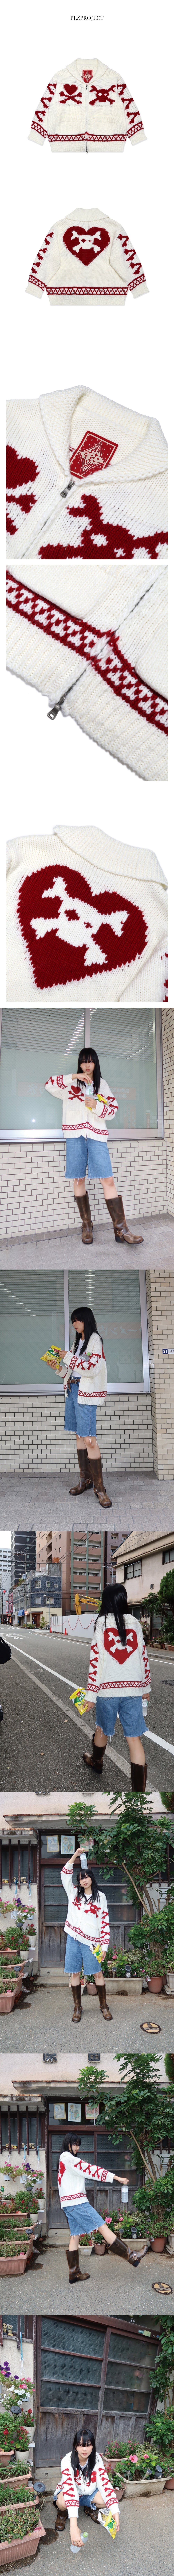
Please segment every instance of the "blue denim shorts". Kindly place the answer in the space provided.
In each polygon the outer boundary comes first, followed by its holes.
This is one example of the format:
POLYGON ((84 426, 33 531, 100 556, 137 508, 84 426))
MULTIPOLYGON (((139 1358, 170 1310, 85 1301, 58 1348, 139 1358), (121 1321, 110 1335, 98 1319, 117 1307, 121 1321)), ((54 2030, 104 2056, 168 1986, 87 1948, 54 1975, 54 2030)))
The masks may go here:
POLYGON ((99 1963, 95 1953, 85 1942, 78 1939, 67 1933, 65 1967, 65 1973, 74 1973, 82 1969, 83 1964, 84 1974, 92 1976, 99 1972, 99 1963))
POLYGON ((101 1140, 96 1140, 90 1136, 83 1136, 67 1138, 66 1143, 66 1177, 76 1179, 85 1177, 87 1166, 89 1179, 105 1178, 110 1176, 113 1178, 112 1166, 107 1143, 101 1140))
POLYGON ((96 1405, 91 1405, 87 1402, 84 1404, 78 1404, 78 1391, 79 1381, 76 1380, 65 1398, 65 1429, 72 1430, 78 1438, 85 1437, 96 1436, 96 1405))
POLYGON ((116 1691, 113 1697, 98 1694, 96 1700, 96 1725, 101 1727, 104 1733, 110 1740, 114 1734, 117 1718, 119 1717, 123 1732, 125 1737, 144 1735, 147 1731, 145 1722, 143 1718, 142 1701, 141 1696, 132 1695, 128 1693, 118 1695, 116 1691))
POLYGON ((97 2214, 86 2196, 84 2200, 66 2205, 66 2213, 71 2235, 79 2235, 85 2232, 91 2234, 92 2230, 99 2232, 102 2222, 101 2215, 97 2214))

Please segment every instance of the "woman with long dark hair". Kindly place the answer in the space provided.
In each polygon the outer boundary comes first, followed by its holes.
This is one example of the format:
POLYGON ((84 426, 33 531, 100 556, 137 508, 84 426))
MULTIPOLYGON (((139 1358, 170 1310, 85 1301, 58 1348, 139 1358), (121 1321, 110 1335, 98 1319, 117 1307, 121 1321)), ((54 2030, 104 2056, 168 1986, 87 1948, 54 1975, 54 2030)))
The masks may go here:
POLYGON ((56 2532, 64 2530, 66 2518, 70 2520, 70 2538, 72 2548, 81 2547, 82 2543, 78 2520, 80 2503, 96 2522, 104 2515, 112 2516, 117 2529, 119 2531, 119 2508, 116 2490, 112 2488, 102 2456, 96 2448, 95 2437, 88 2426, 84 2426, 81 2432, 75 2431, 71 2451, 61 2459, 61 2485, 56 2488, 53 2501, 57 2504, 56 2532))
POLYGON ((67 1935, 66 1941, 65 1974, 71 1976, 71 1985, 74 2002, 73 2021, 81 2022, 81 1975, 92 1977, 99 1997, 100 2009, 106 2021, 113 2019, 106 2002, 106 1987, 103 1972, 102 1963, 105 1959, 110 1937, 109 1917, 106 1896, 100 1885, 94 1856, 86 1869, 78 1846, 74 1860, 68 1858, 61 1869, 62 1883, 68 1898, 68 1909, 65 1928, 67 1935))
POLYGON ((92 1310, 83 1305, 83 1301, 79 1295, 79 1309, 72 1309, 71 1321, 75 1327, 75 1338, 70 1352, 60 1353, 65 1391, 65 1427, 76 1434, 79 1471, 78 1484, 70 1486, 70 1492, 80 1494, 92 1487, 102 1507, 109 1507, 110 1499, 103 1484, 101 1455, 96 1435, 96 1403, 105 1404, 107 1385, 107 1370, 102 1340, 92 1310))
POLYGON ((92 1751, 83 1755, 85 1765, 100 1773, 103 1771, 103 1758, 108 1738, 112 1740, 118 1714, 130 1754, 132 1789, 145 1791, 147 1774, 142 1737, 146 1733, 145 1712, 147 1708, 147 1695, 144 1711, 142 1693, 148 1695, 151 1688, 150 1673, 147 1652, 140 1623, 128 1609, 125 1585, 105 1584, 100 1609, 94 1624, 94 1634, 91 1646, 88 1682, 87 1707, 96 1701, 96 1722, 92 1739, 92 1751))
POLYGON ((142 1241, 142 1236, 133 1234, 126 1222, 122 1197, 116 1194, 107 1137, 107 1120, 116 1114, 118 1103, 107 1082, 101 1074, 99 1059, 95 1048, 83 1046, 78 1055, 77 1075, 59 1074, 51 1075, 44 1086, 53 1095, 63 1094, 63 1132, 66 1142, 66 1177, 73 1178, 75 1196, 82 1224, 82 1241, 84 1245, 92 1243, 93 1233, 89 1196, 85 1186, 86 1171, 90 1180, 100 1179, 108 1212, 113 1224, 115 1240, 133 1245, 142 1241))
POLYGON ((126 2181, 126 2176, 110 2169, 98 2166, 80 2155, 79 2148, 80 2144, 79 2137, 74 2135, 71 2144, 63 2144, 59 2159, 58 2174, 58 2187, 61 2207, 66 2215, 70 2230, 69 2247, 66 2252, 70 2284, 74 2286, 79 2278, 88 2279, 90 2274, 81 2275, 79 2265, 79 2238, 85 2231, 90 2237, 91 2231, 103 2235, 105 2252, 110 2252, 112 2256, 117 2254, 117 2237, 115 2229, 110 2229, 106 2220, 102 2218, 100 2210, 96 2211, 86 2193, 85 2184, 90 2178, 101 2186, 116 2181, 123 2185, 126 2181))

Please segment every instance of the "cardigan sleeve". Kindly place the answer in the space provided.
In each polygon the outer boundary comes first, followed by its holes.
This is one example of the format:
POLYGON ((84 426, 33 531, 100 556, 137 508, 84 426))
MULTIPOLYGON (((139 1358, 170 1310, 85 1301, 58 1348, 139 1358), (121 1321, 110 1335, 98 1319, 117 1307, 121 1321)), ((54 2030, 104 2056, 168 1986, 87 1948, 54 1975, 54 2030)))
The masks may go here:
POLYGON ((151 1680, 149 1664, 146 1646, 142 1631, 141 1625, 139 1621, 137 1621, 137 1640, 139 1649, 141 1668, 142 1685, 144 1690, 149 1694, 151 1691, 151 1680))
POLYGON ((73 1866, 73 1855, 64 1865, 61 1870, 60 1875, 62 1884, 66 1891, 68 1896, 71 1891, 72 1878, 73 1866))
POLYGON ((29 277, 28 285, 29 291, 37 292, 46 288, 50 289, 56 285, 57 275, 60 265, 60 250, 57 235, 56 226, 48 233, 33 262, 31 271, 29 277))
POLYGON ((109 1085, 101 1083, 99 1097, 103 1097, 104 1107, 105 1107, 107 1120, 111 1117, 113 1117, 118 1110, 118 1103, 116 1098, 109 1086, 109 1085))
POLYGON ((99 1677, 100 1669, 98 1651, 98 1646, 96 1638, 93 1638, 91 1643, 90 1656, 88 1680, 87 1690, 90 1697, 96 1698, 97 1686, 97 1681, 99 1677))
POLYGON ((96 1377, 97 1366, 100 1369, 102 1354, 102 1345, 100 1336, 98 1335, 91 1334, 90 1343, 84 1351, 80 1355, 80 1374, 84 1372, 89 1374, 89 1386, 93 1371, 94 1377, 96 1377))
POLYGON ((79 2505, 79 2496, 69 2456, 67 2455, 61 2462, 61 2472, 63 2495, 69 2518, 73 2511, 78 2515, 79 2505))
POLYGON ((33 118, 29 136, 29 139, 33 139, 39 142, 39 144, 43 144, 47 134, 47 109, 49 112, 51 101, 55 94, 57 86, 57 75, 49 83, 45 92, 35 110, 35 114, 33 118))
POLYGON ((53 1074, 46 1080, 45 1085, 45 1090, 51 1092, 55 1095, 57 1090, 59 1094, 64 1089, 68 1090, 68 1082, 66 1076, 59 1073, 57 1074, 53 1074))
POLYGON ((111 244, 110 259, 110 265, 118 275, 118 280, 123 283, 123 290, 129 287, 139 293, 143 291, 147 292, 145 276, 135 250, 126 233, 120 228, 119 234, 115 233, 111 244))

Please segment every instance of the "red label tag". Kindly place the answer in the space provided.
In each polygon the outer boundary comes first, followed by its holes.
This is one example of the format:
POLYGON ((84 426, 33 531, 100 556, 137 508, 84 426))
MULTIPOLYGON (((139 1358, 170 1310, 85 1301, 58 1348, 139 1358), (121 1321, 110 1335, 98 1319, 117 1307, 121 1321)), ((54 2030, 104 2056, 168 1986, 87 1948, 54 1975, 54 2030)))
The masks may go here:
POLYGON ((71 473, 82 480, 83 475, 100 470, 108 466, 112 456, 116 453, 117 443, 107 439, 99 433, 89 429, 84 435, 77 449, 70 451, 70 469, 71 473))
POLYGON ((86 85, 87 84, 88 84, 92 78, 92 69, 88 68, 84 68, 82 74, 82 78, 86 85))

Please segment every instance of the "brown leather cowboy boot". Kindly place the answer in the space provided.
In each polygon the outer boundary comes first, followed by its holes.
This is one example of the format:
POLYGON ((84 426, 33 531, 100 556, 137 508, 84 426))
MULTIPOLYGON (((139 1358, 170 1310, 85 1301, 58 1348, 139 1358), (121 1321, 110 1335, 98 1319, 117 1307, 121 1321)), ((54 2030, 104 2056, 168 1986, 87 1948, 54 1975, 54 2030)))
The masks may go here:
POLYGON ((126 1241, 129 1245, 140 1244, 143 1240, 143 1236, 132 1232, 127 1224, 123 1206, 123 1201, 121 1196, 114 1196, 108 1194, 106 1202, 108 1208, 108 1212, 113 1224, 115 1240, 126 1241))
POLYGON ((141 1764, 134 1761, 131 1764, 131 1782, 134 1792, 138 1791, 142 1793, 145 1792, 147 1776, 147 1763, 141 1764))
POLYGON ((95 1729, 92 1738, 92 1753, 88 1752, 83 1753, 83 1761, 86 1766, 102 1774, 103 1766, 103 1762, 104 1754, 101 1748, 95 1745, 95 1729))
POLYGON ((91 1213, 88 1193, 85 1188, 83 1193, 75 1192, 75 1200, 79 1210, 82 1221, 82 1243, 93 1243, 93 1231, 91 1213))
POLYGON ((56 2534, 64 2532, 66 2522, 68 2518, 67 2508, 60 2508, 58 2505, 54 2529, 56 2534))
POLYGON ((72 1977, 71 1982, 71 1989, 74 2000, 74 2009, 72 2019, 75 2022, 81 2022, 81 1983, 79 1978, 78 1986, 75 1984, 72 1977))
POLYGON ((77 1441, 77 1450, 79 1465, 79 1477, 77 1483, 70 1485, 70 1493, 75 1494, 80 1494, 91 1487, 91 1477, 88 1459, 87 1447, 79 1447, 78 1440, 77 1441))
POLYGON ((99 1998, 100 2009, 102 2013, 104 2018, 108 2021, 112 2021, 113 2017, 111 2013, 107 2004, 106 1995, 106 1986, 104 1981, 102 1989, 96 1982, 96 1979, 94 1979, 95 1990, 99 1998))
POLYGON ((77 2250, 73 2249, 70 2250, 66 2248, 66 2256, 69 2272, 70 2285, 81 2279, 86 2280, 90 2278, 89 2274, 84 2274, 80 2272, 79 2261, 79 2250, 77 2244, 77 2250))
POLYGON ((101 1507, 110 1507, 110 1502, 111 1498, 108 1496, 103 1484, 102 1470, 101 1453, 100 1456, 95 1459, 91 1459, 93 1488, 98 1500, 99 1500, 101 1507))

